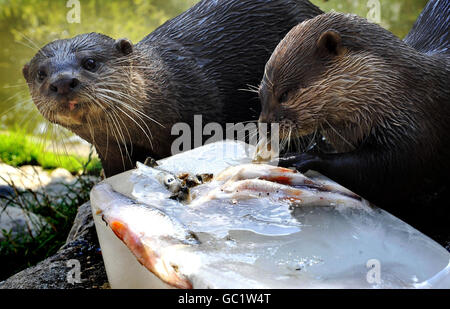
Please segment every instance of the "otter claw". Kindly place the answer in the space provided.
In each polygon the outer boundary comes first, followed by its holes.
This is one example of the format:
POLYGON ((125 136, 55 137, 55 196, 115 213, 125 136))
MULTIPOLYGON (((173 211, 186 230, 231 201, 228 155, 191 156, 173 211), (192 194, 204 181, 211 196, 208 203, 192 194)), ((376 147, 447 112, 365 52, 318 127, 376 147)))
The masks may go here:
POLYGON ((278 161, 278 166, 287 168, 289 167, 293 167, 300 159, 299 160, 300 156, 299 154, 293 154, 289 153, 291 154, 287 154, 284 156, 279 158, 278 161))
POLYGON ((279 159, 279 166, 284 167, 295 167, 300 173, 304 173, 310 170, 317 170, 319 164, 321 160, 316 154, 306 153, 295 155, 288 155, 279 159))

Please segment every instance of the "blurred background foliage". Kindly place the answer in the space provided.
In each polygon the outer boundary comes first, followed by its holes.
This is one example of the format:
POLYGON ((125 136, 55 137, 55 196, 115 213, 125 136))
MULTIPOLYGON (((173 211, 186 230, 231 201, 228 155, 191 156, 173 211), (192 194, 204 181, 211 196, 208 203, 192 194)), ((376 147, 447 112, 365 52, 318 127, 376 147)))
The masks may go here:
MULTIPOLYGON (((26 128, 28 132, 37 134, 39 126, 43 121, 30 99, 26 85, 21 73, 22 66, 33 57, 38 48, 53 40, 71 37, 81 33, 92 32, 101 32, 114 38, 127 37, 135 43, 167 20, 179 14, 197 2, 197 0, 81 0, 81 23, 68 23, 66 17, 70 9, 66 7, 67 0, 0 0, 0 37, 1 41, 0 56, 0 130, 9 130, 13 128, 26 128)), ((426 0, 380 0, 381 18, 381 25, 403 39, 426 4, 426 0)), ((325 11, 331 10, 354 13, 364 17, 368 16, 369 9, 368 5, 375 0, 311 0, 325 11)))

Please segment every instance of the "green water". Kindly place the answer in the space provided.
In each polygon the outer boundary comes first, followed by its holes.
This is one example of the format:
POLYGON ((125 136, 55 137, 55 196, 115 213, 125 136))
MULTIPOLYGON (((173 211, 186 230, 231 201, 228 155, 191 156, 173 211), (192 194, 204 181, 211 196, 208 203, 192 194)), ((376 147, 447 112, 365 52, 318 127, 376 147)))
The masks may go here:
MULTIPOLYGON (((92 32, 100 32, 115 38, 126 37, 136 43, 154 29, 168 19, 177 15, 197 2, 196 0, 81 0, 81 23, 68 23, 66 16, 71 9, 66 7, 68 0, 16 0, 12 1, 0 0, 0 41, 2 46, 0 50, 0 130, 15 128, 24 128, 30 132, 35 132, 39 126, 44 121, 31 101, 26 85, 21 72, 23 65, 32 58, 38 48, 53 40, 71 37, 81 33, 92 32)), ((427 0, 313 0, 311 1, 326 11, 331 10, 354 13, 364 17, 372 16, 374 4, 380 3, 380 24, 402 38, 406 35, 423 8, 427 0)))

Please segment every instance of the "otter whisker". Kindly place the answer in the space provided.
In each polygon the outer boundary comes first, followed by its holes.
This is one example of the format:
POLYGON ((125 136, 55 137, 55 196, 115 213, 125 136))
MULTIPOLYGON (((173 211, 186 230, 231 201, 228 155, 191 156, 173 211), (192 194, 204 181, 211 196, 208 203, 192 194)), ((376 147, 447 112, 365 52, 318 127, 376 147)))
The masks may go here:
POLYGON ((7 109, 2 113, 0 113, 0 117, 1 117, 10 113, 15 110, 19 110, 21 108, 26 106, 29 102, 29 100, 24 101, 20 102, 17 103, 13 106, 7 109))
MULTIPOLYGON (((106 151, 104 155, 104 160, 107 160, 108 155, 109 151, 109 132, 111 129, 111 123, 109 118, 107 114, 108 114, 108 112, 106 108, 96 99, 88 93, 86 91, 85 96, 93 102, 104 112, 106 116, 105 121, 106 119, 106 151)), ((97 117, 97 123, 100 123, 101 121, 100 117, 98 115, 97 117)))
POLYGON ((242 91, 254 93, 258 94, 259 92, 258 90, 250 89, 240 88, 236 90, 241 91, 242 91))
POLYGON ((5 89, 16 88, 21 88, 21 87, 25 88, 25 89, 20 92, 26 92, 27 89, 25 87, 27 87, 27 84, 20 83, 20 84, 9 85, 5 85, 1 88, 5 89))
POLYGON ((344 142, 348 145, 353 149, 356 147, 351 143, 335 129, 325 118, 324 120, 329 127, 341 138, 343 142, 344 142))
POLYGON ((259 121, 257 120, 247 120, 249 121, 245 121, 239 122, 243 124, 252 123, 256 123, 259 121))
POLYGON ((23 42, 19 41, 16 40, 15 42, 30 49, 34 51, 39 51, 39 48, 36 48, 23 42))
POLYGON ((259 96, 259 88, 260 87, 256 86, 250 84, 245 85, 249 88, 245 88, 237 89, 240 91, 244 91, 258 94, 259 96))
MULTIPOLYGON (((90 117, 90 113, 88 114, 87 114, 86 118, 88 125, 88 129, 91 136, 92 142, 94 144, 96 144, 95 140, 93 127, 91 121, 90 117)), ((89 109, 91 112, 91 108, 89 105, 89 109)))
MULTIPOLYGON (((126 156, 125 158, 128 158, 130 161, 130 163, 133 163, 130 152, 129 152, 127 143, 126 142, 125 136, 123 132, 123 130, 119 123, 119 119, 125 127, 126 130, 129 131, 128 130, 122 119, 119 115, 115 110, 111 110, 113 116, 116 122, 116 128, 118 129, 118 133, 120 138, 122 142, 122 144, 125 150, 126 156)), ((131 142, 131 137, 128 131, 128 135, 131 142)))
POLYGON ((289 127, 288 140, 288 149, 290 149, 291 136, 292 130, 292 126, 289 127))
MULTIPOLYGON (((139 127, 146 136, 148 139, 152 148, 153 148, 152 141, 152 134, 150 129, 140 116, 141 115, 137 109, 132 108, 128 105, 116 100, 113 101, 117 103, 126 109, 138 118, 143 124, 147 129, 147 131, 144 130, 141 125, 137 122, 136 122, 134 118, 130 117, 125 111, 121 109, 117 106, 115 107, 118 108, 122 112, 129 118, 139 126, 139 127), (147 132, 150 134, 150 138, 147 133, 147 132)), ((110 97, 105 95, 103 97, 106 99, 110 99, 110 97)))
MULTIPOLYGON (((130 110, 132 110, 143 117, 144 117, 157 124, 164 128, 164 125, 163 125, 154 119, 143 113, 143 112, 132 107, 128 104, 126 104, 119 100, 115 98, 111 97, 104 93, 105 90, 106 92, 106 89, 99 89, 97 95, 100 96, 105 99, 112 101, 121 105, 125 107, 130 110)), ((119 92, 113 92, 117 94, 119 92)))
POLYGON ((110 118, 112 126, 111 127, 113 135, 114 139, 115 138, 117 145, 121 158, 124 170, 125 168, 125 162, 123 154, 121 147, 121 143, 119 141, 119 137, 116 135, 120 134, 117 132, 120 130, 118 130, 116 122, 113 117, 114 117, 114 115, 109 113, 105 115, 109 118, 110 118))
POLYGON ((314 145, 317 132, 317 126, 316 129, 315 129, 313 134, 312 135, 311 137, 310 135, 310 140, 305 150, 306 151, 308 151, 313 148, 314 145))
POLYGON ((250 141, 254 138, 257 137, 258 131, 258 129, 256 128, 253 130, 249 130, 245 137, 244 138, 249 141, 250 141))
POLYGON ((55 144, 57 147, 56 146, 56 151, 54 151, 57 155, 57 159, 60 163, 60 157, 64 156, 69 156, 69 152, 66 145, 66 141, 68 137, 65 130, 61 130, 61 128, 60 127, 56 125, 52 125, 53 130, 52 131, 52 140, 55 144))
MULTIPOLYGON (((150 137, 142 127, 136 120, 131 117, 124 111, 119 107, 116 107, 123 113, 135 123, 142 131, 146 136, 150 144, 150 147, 153 149, 152 139, 150 137)), ((147 126, 147 130, 149 130, 149 128, 147 126)), ((149 131, 149 132, 151 136, 151 132, 149 131)))
MULTIPOLYGON (((129 140, 130 149, 128 152, 128 143, 124 145, 126 149, 126 151, 131 163, 132 163, 131 156, 131 155, 133 152, 133 141, 130 133, 128 129, 128 127, 120 116, 116 111, 113 111, 113 112, 117 117, 120 122, 121 122, 127 133, 129 140)), ((118 109, 123 112, 119 107, 118 109)), ((123 130, 122 131, 123 133, 123 130)))

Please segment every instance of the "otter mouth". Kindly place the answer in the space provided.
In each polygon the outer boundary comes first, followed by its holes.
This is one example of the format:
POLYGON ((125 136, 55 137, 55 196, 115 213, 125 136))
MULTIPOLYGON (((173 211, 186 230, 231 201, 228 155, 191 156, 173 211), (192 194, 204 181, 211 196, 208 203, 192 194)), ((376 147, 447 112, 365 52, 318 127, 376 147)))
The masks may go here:
POLYGON ((356 150, 365 139, 362 131, 346 123, 336 123, 332 124, 328 121, 323 121, 311 126, 301 126, 294 122, 280 122, 280 130, 279 134, 280 140, 280 149, 281 153, 295 153, 312 152, 325 154, 330 153, 347 153, 356 150))
POLYGON ((70 100, 68 103, 68 105, 69 111, 73 112, 75 110, 79 109, 81 105, 81 102, 79 100, 73 99, 75 100, 70 100))
POLYGON ((280 122, 279 136, 280 140, 280 149, 283 153, 286 149, 287 152, 299 151, 297 152, 303 152, 307 150, 311 144, 315 144, 316 136, 315 136, 318 132, 318 130, 310 129, 312 130, 306 130, 298 127, 294 124, 287 124, 280 122))
POLYGON ((90 103, 85 101, 78 98, 73 98, 69 99, 61 100, 54 103, 54 110, 46 118, 51 121, 65 126, 69 126, 80 125, 85 122, 84 119, 89 112, 91 108, 90 103))
POLYGON ((296 131, 292 130, 292 132, 288 132, 283 134, 282 135, 280 131, 280 140, 283 141, 280 146, 281 155, 291 153, 302 153, 306 152, 325 153, 337 153, 338 151, 331 143, 323 132, 319 130, 305 131, 296 131))

